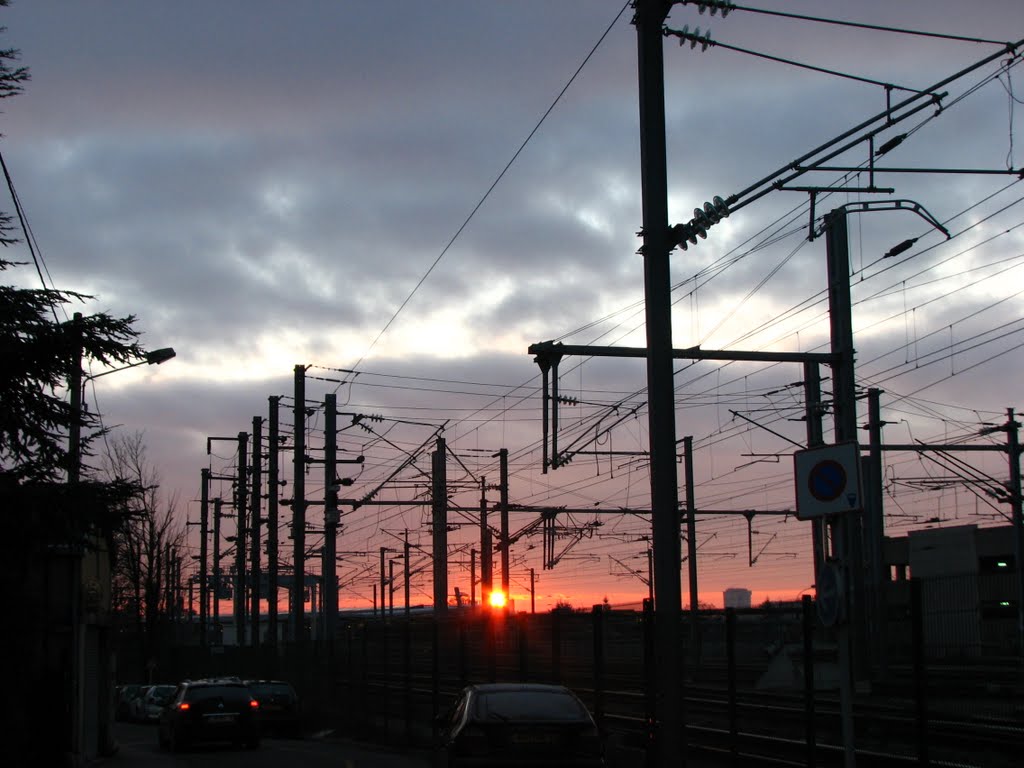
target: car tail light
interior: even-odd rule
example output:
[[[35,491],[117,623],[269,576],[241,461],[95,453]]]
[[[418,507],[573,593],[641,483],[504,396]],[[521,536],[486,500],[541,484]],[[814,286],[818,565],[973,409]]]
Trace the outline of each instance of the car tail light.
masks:
[[[259,702],[255,699],[250,699],[249,705],[250,709],[255,711],[259,709]]]
[[[178,706],[179,711],[180,711],[184,712],[189,710],[191,705],[187,702],[181,702]]]

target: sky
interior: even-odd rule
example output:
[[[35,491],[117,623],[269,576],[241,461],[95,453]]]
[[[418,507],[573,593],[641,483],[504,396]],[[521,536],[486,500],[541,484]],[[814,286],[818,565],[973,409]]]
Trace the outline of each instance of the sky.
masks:
[[[293,429],[293,368],[306,365],[307,444],[322,456],[324,396],[338,396],[340,457],[365,461],[341,466],[345,498],[395,501],[394,505],[343,505],[338,568],[343,606],[370,607],[383,546],[391,559],[410,541],[412,603],[430,602],[430,509],[408,501],[427,498],[434,438],[443,436],[449,450],[449,585],[468,595],[483,483],[490,505],[497,503],[498,450],[509,449],[510,481],[511,532],[530,530],[542,507],[561,508],[553,541],[524,532],[511,549],[512,596],[519,610],[529,606],[532,571],[536,607],[637,604],[648,593],[649,497],[645,363],[637,359],[566,357],[560,373],[560,450],[572,450],[571,464],[544,472],[540,374],[528,347],[546,339],[581,345],[645,346],[637,47],[631,7],[619,0],[376,2],[185,0],[177,2],[14,0],[0,11],[4,47],[17,48],[33,79],[0,113],[0,148],[31,233],[7,255],[27,264],[4,275],[19,285],[41,287],[32,259],[39,258],[47,286],[92,296],[74,311],[135,315],[145,348],[174,347],[176,358],[89,381],[85,398],[117,435],[141,434],[165,503],[183,524],[198,522],[201,469],[232,477],[239,461],[234,437],[268,418],[269,397],[280,397],[282,431]],[[1024,188],[1012,170],[1024,167],[1024,78],[1001,44],[1024,39],[1024,8],[1018,0],[760,1],[723,17],[675,4],[666,26],[711,35],[708,49],[664,38],[669,220],[681,224],[715,195],[745,201],[695,245],[672,252],[673,346],[728,350],[821,352],[829,344],[822,214],[851,205],[849,244],[858,387],[880,389],[886,443],[1000,442],[1005,435],[977,436],[1020,408],[1024,328]],[[804,442],[802,371],[792,364],[676,361],[676,433],[693,438],[695,506],[697,537],[699,600],[717,606],[730,586],[751,589],[754,601],[795,598],[812,590],[809,523],[795,519],[794,453]],[[885,454],[885,525],[891,536],[927,526],[1007,524],[1009,511],[985,491],[1007,480],[1005,453],[971,453],[968,468],[936,455],[893,451]],[[905,142],[876,160],[875,194],[866,172],[808,171],[788,184],[845,189],[817,195],[812,218],[808,193],[770,187],[775,173],[895,104],[994,55],[993,62],[946,84],[943,100],[884,130],[874,146],[905,132]],[[864,169],[872,148],[860,141],[823,165]],[[322,545],[322,506],[311,506],[307,545]],[[307,468],[307,497],[323,500],[323,467]],[[756,10],[843,20],[861,27],[826,24]],[[198,553],[198,527],[189,525],[187,557]],[[231,498],[230,482],[217,480],[209,495]],[[894,244],[917,238],[910,250],[885,258]],[[282,477],[291,482],[291,453],[282,452]]]

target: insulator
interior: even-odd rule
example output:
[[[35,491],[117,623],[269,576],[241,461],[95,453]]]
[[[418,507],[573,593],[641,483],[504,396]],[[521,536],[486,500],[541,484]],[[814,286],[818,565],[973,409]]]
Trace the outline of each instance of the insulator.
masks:
[[[895,256],[908,250],[917,242],[917,238],[905,240],[891,248],[888,252],[884,254],[883,258],[887,258]]]
[[[723,19],[727,16],[729,12],[735,8],[734,4],[728,0],[704,0],[698,3],[698,10],[700,14],[704,13],[707,8],[710,16],[715,16],[716,12],[720,11]]]
[[[707,229],[713,224],[705,214],[703,210],[695,207],[693,215],[694,216],[690,223],[690,230],[704,239],[707,237]]]
[[[901,134],[894,137],[885,142],[875,153],[876,157],[883,155],[894,149],[898,146],[907,138],[907,134]]]
[[[705,202],[703,212],[708,221],[714,224],[718,223],[722,218],[716,208],[709,202]]]
[[[714,196],[711,203],[720,219],[728,218],[729,214],[729,210],[725,201],[719,196]],[[704,206],[707,207],[707,202]]]

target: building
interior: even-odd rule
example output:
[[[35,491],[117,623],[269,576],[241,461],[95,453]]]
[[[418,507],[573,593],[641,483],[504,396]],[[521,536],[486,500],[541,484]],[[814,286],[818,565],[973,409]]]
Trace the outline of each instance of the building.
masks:
[[[1015,533],[1012,526],[985,527],[963,525],[916,530],[899,537],[886,536],[883,543],[883,556],[889,578],[886,590],[889,615],[904,612],[910,601],[909,578],[921,580],[925,641],[931,656],[963,656],[1000,655],[1019,651],[1021,641],[1018,622],[1019,598],[1018,562],[1015,553]]]
[[[751,606],[751,600],[752,594],[751,590],[743,588],[728,588],[723,592],[724,608],[749,609]]]

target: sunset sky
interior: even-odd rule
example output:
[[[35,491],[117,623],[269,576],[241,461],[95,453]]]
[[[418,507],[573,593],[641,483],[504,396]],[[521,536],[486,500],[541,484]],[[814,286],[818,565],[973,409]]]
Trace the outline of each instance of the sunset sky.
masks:
[[[163,499],[185,523],[198,521],[201,469],[231,476],[239,460],[230,441],[206,440],[251,431],[253,417],[267,418],[269,396],[281,396],[281,429],[292,430],[293,366],[307,365],[308,445],[321,456],[324,395],[339,397],[340,457],[366,459],[338,470],[354,482],[342,495],[400,501],[427,497],[433,435],[447,439],[452,497],[449,585],[469,594],[469,549],[478,548],[480,483],[498,483],[498,449],[509,450],[511,503],[595,511],[559,514],[554,568],[546,568],[539,529],[512,548],[512,592],[518,608],[529,607],[530,568],[536,575],[537,606],[637,603],[647,592],[648,509],[646,381],[643,360],[569,357],[561,363],[561,394],[578,401],[561,407],[559,447],[575,451],[570,465],[543,474],[540,375],[527,347],[539,341],[644,347],[636,29],[622,0],[454,0],[424,2],[15,0],[0,13],[4,46],[18,48],[33,78],[0,114],[0,149],[28,222],[46,286],[91,294],[79,311],[136,315],[146,348],[175,347],[175,360],[98,379],[87,387],[87,401],[119,433],[143,432],[149,461],[160,471]],[[887,443],[982,441],[977,431],[1020,408],[1024,328],[1024,187],[1014,170],[1024,166],[1024,81],[1017,51],[943,87],[942,109],[927,109],[881,133],[879,143],[905,132],[905,142],[876,161],[879,168],[972,170],[968,173],[877,172],[874,180],[893,194],[820,193],[812,226],[807,193],[776,189],[731,215],[695,245],[672,253],[674,347],[819,352],[828,346],[824,239],[807,235],[833,207],[876,200],[911,200],[950,232],[949,239],[911,210],[864,213],[849,218],[858,386],[880,388]],[[707,51],[665,37],[669,218],[685,223],[706,200],[737,194],[887,108],[1024,38],[1024,7],[1019,0],[758,1],[752,8],[855,22],[856,28],[736,9],[723,20],[686,3],[674,6],[667,26],[711,33]],[[794,597],[812,588],[809,525],[794,518],[793,451],[804,441],[802,371],[793,364],[676,361],[677,435],[693,437],[697,509],[698,562],[700,599],[719,606],[726,587],[751,588],[755,601]],[[973,471],[921,453],[886,453],[886,531],[897,535],[927,525],[1006,524],[1009,512],[984,490],[1007,479],[1005,454],[968,456]],[[430,601],[430,509],[426,505],[342,507],[339,574],[345,606],[370,607],[381,548],[414,545],[412,602]],[[791,185],[866,187],[868,173],[807,173]],[[27,264],[4,275],[21,286],[41,286],[24,243],[4,255]],[[870,149],[863,143],[828,161],[830,166],[865,167]],[[309,499],[323,500],[323,468],[314,464],[305,479]],[[321,546],[322,506],[313,506],[308,546]],[[513,534],[537,521],[537,512],[513,512]],[[887,259],[886,251],[912,237],[913,248]],[[230,498],[230,483],[218,480],[210,495]],[[188,557],[198,552],[197,528],[190,525]],[[291,454],[280,459],[291,492]]]

